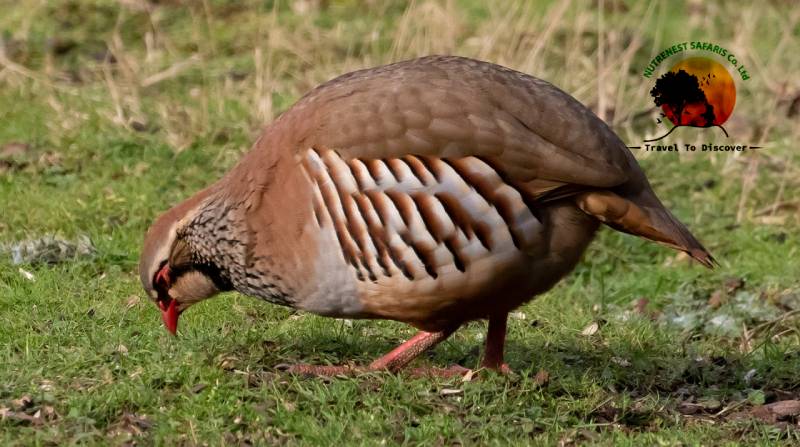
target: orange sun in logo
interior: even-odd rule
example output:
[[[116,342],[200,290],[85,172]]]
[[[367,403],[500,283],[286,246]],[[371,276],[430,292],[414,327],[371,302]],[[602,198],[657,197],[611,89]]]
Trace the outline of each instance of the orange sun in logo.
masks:
[[[675,128],[682,126],[701,127],[719,127],[727,134],[722,126],[731,115],[736,102],[736,89],[733,79],[724,66],[712,59],[701,57],[692,57],[679,61],[666,73],[659,78],[650,93],[656,105],[661,107],[664,114],[675,126],[667,135]]]

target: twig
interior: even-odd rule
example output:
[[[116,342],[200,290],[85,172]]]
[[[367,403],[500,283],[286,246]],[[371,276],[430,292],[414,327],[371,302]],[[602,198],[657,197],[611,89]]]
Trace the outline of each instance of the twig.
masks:
[[[195,54],[185,60],[177,63],[162,71],[147,77],[140,82],[141,87],[146,88],[177,76],[182,72],[202,59],[199,54]]]
[[[713,416],[715,417],[719,417],[729,412],[742,406],[749,401],[745,400],[742,400],[734,403],[722,409]]]
[[[783,208],[791,208],[800,206],[800,200],[793,200],[789,201],[781,201],[773,203],[756,211],[754,216],[761,216],[769,214],[769,215],[773,215],[779,210]]]

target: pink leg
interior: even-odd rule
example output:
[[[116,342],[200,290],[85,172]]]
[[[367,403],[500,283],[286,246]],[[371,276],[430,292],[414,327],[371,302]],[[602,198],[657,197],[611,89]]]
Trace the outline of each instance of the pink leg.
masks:
[[[407,341],[388,353],[373,362],[369,365],[368,369],[373,370],[387,370],[395,372],[405,366],[421,354],[431,348],[448,338],[454,331],[454,329],[434,333],[421,331]]]
[[[427,332],[421,331],[395,349],[374,361],[367,367],[308,365],[294,365],[289,368],[289,372],[307,375],[324,375],[329,376],[334,375],[386,370],[396,372],[403,368],[424,352],[448,338],[457,328],[436,332]],[[467,369],[434,369],[418,368],[413,371],[416,375],[432,375],[450,376],[463,373]]]
[[[484,355],[481,363],[481,367],[503,373],[510,373],[508,365],[503,362],[504,354],[504,347],[507,328],[507,312],[500,315],[494,315],[489,318],[488,330],[486,338]]]

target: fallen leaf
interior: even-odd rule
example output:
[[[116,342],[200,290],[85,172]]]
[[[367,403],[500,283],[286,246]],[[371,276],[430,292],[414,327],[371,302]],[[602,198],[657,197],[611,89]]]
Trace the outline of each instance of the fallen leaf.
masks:
[[[686,415],[691,415],[695,414],[703,408],[699,405],[688,401],[683,401],[685,402],[681,402],[677,409],[681,414]]]
[[[755,375],[756,375],[757,371],[756,369],[751,369],[747,371],[743,377],[744,382],[749,384],[752,380]]]
[[[739,277],[729,277],[724,280],[723,285],[727,293],[731,294],[743,288],[745,284],[744,279]]]
[[[130,309],[137,305],[141,300],[141,299],[138,295],[134,294],[128,297],[126,301],[126,309]]]
[[[153,427],[153,424],[146,418],[148,416],[125,412],[116,423],[111,426],[108,431],[110,435],[122,435],[126,434],[134,436],[139,436]]]
[[[16,421],[21,423],[25,423],[33,425],[39,425],[43,422],[41,418],[36,416],[30,415],[23,412],[8,411],[7,409],[0,409],[0,416],[2,416],[2,419],[6,419]]]
[[[38,160],[38,164],[43,167],[47,167],[60,166],[63,161],[63,157],[60,153],[48,151],[44,153],[40,156]]]
[[[623,367],[627,367],[631,365],[630,361],[626,359],[619,357],[611,357],[611,361],[616,364]]]
[[[581,331],[581,335],[586,336],[591,336],[595,334],[599,331],[599,325],[597,322],[593,322],[588,325]]]
[[[220,365],[223,370],[230,371],[234,370],[238,361],[238,359],[234,357],[224,357],[220,363]]]
[[[778,401],[770,404],[754,406],[749,412],[749,416],[767,423],[775,423],[779,421],[793,418],[800,415],[800,401],[791,399],[789,400]]]
[[[464,374],[464,375],[462,379],[462,382],[469,382],[473,380],[475,373],[475,371],[471,369]]]
[[[715,290],[711,295],[708,301],[708,306],[714,309],[720,307],[726,300],[726,295],[720,290]]]
[[[22,268],[17,269],[21,275],[26,279],[31,282],[35,282],[35,276],[30,272]]]
[[[42,406],[37,405],[29,395],[24,395],[19,398],[11,401],[11,408],[5,407],[0,407],[0,419],[6,419],[26,424],[35,425],[41,425],[46,421],[50,421],[56,419],[56,414],[54,408],[48,405]]]
[[[796,400],[784,400],[765,405],[765,406],[771,413],[775,414],[778,418],[782,418],[792,416],[796,416],[800,414],[800,401]]]
[[[543,369],[540,369],[536,374],[533,379],[536,384],[540,386],[542,386],[548,383],[550,379],[550,375],[549,372]]]
[[[33,399],[28,395],[24,395],[19,398],[12,400],[13,410],[18,411],[23,411],[29,408],[33,405]]]
[[[644,297],[637,299],[634,305],[634,310],[637,314],[642,315],[647,315],[647,313],[646,309],[649,303],[648,299]]]

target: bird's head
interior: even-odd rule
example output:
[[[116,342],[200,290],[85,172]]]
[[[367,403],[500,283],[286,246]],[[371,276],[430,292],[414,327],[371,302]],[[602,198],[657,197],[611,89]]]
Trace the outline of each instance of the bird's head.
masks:
[[[191,199],[168,211],[157,219],[147,232],[139,264],[140,279],[147,294],[157,305],[161,311],[166,328],[174,335],[177,330],[178,316],[191,305],[229,288],[221,277],[218,269],[206,263],[198,263],[189,244],[178,235],[182,226],[189,222],[196,206],[192,206],[195,201]]]

